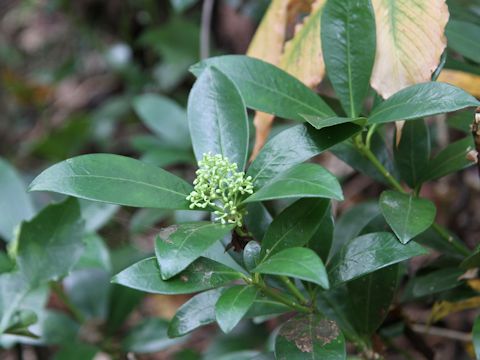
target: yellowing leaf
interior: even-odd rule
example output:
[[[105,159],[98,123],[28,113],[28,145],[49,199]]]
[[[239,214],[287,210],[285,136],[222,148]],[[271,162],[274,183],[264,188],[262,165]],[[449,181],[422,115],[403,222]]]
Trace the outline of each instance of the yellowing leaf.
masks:
[[[280,67],[297,78],[309,87],[316,87],[321,81],[325,74],[325,65],[323,60],[320,33],[320,23],[323,6],[327,0],[316,0],[312,7],[312,13],[304,19],[303,23],[297,26],[294,37],[286,43],[284,52],[280,61]]]
[[[446,39],[444,32],[449,17],[448,8],[444,0],[372,0],[376,19],[377,46],[375,63],[370,84],[382,97],[387,98],[396,92],[412,84],[429,81],[432,74],[439,64],[441,55],[446,46]]]
[[[247,54],[249,56],[257,58],[276,65],[278,64],[283,48],[286,35],[286,26],[288,13],[287,10],[290,0],[273,0],[270,5],[255,34],[250,44]]]
[[[445,69],[441,71],[441,72],[437,80],[441,82],[446,82],[461,88],[467,92],[480,99],[480,75],[478,75],[457,70]]]
[[[254,118],[253,123],[255,127],[256,131],[255,136],[255,142],[250,159],[250,161],[253,161],[265,143],[267,139],[271,129],[274,118],[274,115],[258,111],[257,111]]]

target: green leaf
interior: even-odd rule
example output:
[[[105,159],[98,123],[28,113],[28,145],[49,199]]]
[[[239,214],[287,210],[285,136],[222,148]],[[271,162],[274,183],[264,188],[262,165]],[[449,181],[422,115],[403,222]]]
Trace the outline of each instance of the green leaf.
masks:
[[[0,335],[9,327],[10,321],[16,310],[31,288],[29,283],[23,274],[19,272],[13,272],[7,273],[0,274]]]
[[[246,226],[249,231],[257,241],[261,240],[266,232],[272,221],[272,217],[266,207],[261,203],[249,203],[246,205],[247,213],[245,217],[244,216],[244,221]]]
[[[373,334],[383,322],[388,313],[396,292],[398,280],[399,266],[396,264],[373,272],[347,283],[348,290],[349,312],[349,317],[355,330],[361,335],[367,338]]]
[[[380,197],[380,208],[386,220],[400,241],[404,244],[408,243],[411,239],[428,229],[434,223],[436,212],[436,207],[430,200],[418,198],[412,195],[403,194],[395,191],[384,191]]]
[[[94,346],[83,343],[70,343],[68,344],[62,344],[62,345],[59,351],[55,353],[54,360],[93,360],[98,352],[101,350]]]
[[[380,210],[377,202],[365,202],[354,206],[350,208],[341,216],[336,225],[334,231],[332,248],[329,255],[329,259],[348,241],[358,236],[364,227],[376,217],[380,215]]]
[[[423,181],[428,181],[438,179],[451,173],[459,171],[474,164],[474,162],[467,158],[468,152],[474,149],[473,138],[469,136],[461,140],[451,143],[430,161]]]
[[[480,267],[480,250],[477,246],[477,249],[463,260],[460,265],[459,267],[465,271],[472,268]]]
[[[307,248],[297,247],[293,247],[281,251],[273,255],[253,269],[252,272],[257,273],[292,277],[311,282],[317,284],[325,289],[329,289],[329,283],[327,274],[323,262],[313,250]]]
[[[477,316],[477,317],[474,322],[473,330],[472,331],[473,343],[476,356],[476,360],[480,359],[480,316]]]
[[[108,307],[109,312],[105,326],[106,333],[110,335],[114,333],[122,325],[132,312],[138,305],[144,297],[144,293],[136,290],[114,284],[112,284],[110,292],[109,306]]]
[[[207,69],[199,76],[190,93],[188,104],[188,120],[194,151],[197,161],[201,160],[204,153],[220,154],[237,164],[239,170],[243,170],[246,164],[249,138],[248,119],[244,102],[234,83],[224,74],[216,68],[212,67]]]
[[[285,130],[267,142],[250,166],[247,172],[254,180],[255,187],[259,188],[277,175],[287,170],[295,165],[303,162],[354,135],[360,128],[352,124],[346,124],[344,125],[327,128],[318,131],[307,125],[297,125]]]
[[[330,203],[329,207],[323,216],[318,220],[319,226],[316,232],[309,241],[306,246],[314,251],[325,262],[326,262],[333,243],[333,235],[335,226],[331,207]]]
[[[240,278],[240,273],[212,260],[201,258],[197,260],[192,264],[182,273],[169,280],[165,281],[161,279],[161,274],[156,257],[152,257],[141,261],[129,267],[113,277],[112,282],[135,289],[151,293],[166,294],[188,294],[222,286],[232,281]]]
[[[323,54],[327,73],[345,112],[351,117],[357,117],[362,111],[362,105],[369,89],[369,82],[375,57],[376,40],[374,12],[370,1],[356,0],[328,0],[323,11],[321,26],[321,38]]]
[[[421,184],[429,162],[430,156],[430,137],[428,127],[423,119],[419,119],[405,123],[401,132],[401,139],[398,146],[393,145],[395,163],[401,177],[412,189]]]
[[[71,302],[86,317],[90,319],[106,319],[108,312],[109,299],[111,287],[110,280],[111,274],[103,269],[95,268],[90,268],[74,271],[63,280],[63,286],[66,294]]]
[[[373,109],[368,121],[371,124],[378,124],[401,120],[409,120],[437,114],[451,112],[469,107],[480,106],[480,102],[472,96],[461,89],[447,83],[435,82],[429,82],[410,86],[396,93]]]
[[[253,303],[257,295],[257,289],[253,286],[248,286],[239,285],[228,288],[219,298],[215,306],[215,311],[216,319],[223,332],[227,333],[231,331],[245,315]]]
[[[162,280],[167,280],[181,272],[204,253],[207,249],[217,241],[222,239],[233,229],[234,225],[225,225],[208,222],[197,222],[193,223],[187,223],[179,225],[175,225],[162,229],[159,233],[155,241],[155,252],[160,267]]]
[[[257,266],[260,260],[261,256],[261,246],[258,242],[254,241],[249,241],[246,245],[243,252],[243,259],[245,266],[248,271],[250,271]]]
[[[194,296],[180,307],[170,322],[168,329],[168,337],[178,337],[183,336],[202,326],[215,322],[215,305],[225,289],[214,289],[212,290],[206,291]]]
[[[82,254],[84,247],[82,240],[84,227],[84,223],[81,217],[79,204],[76,199],[70,198],[61,203],[47,206],[30,221],[22,223],[18,239],[17,258],[17,264],[24,275],[34,285],[47,281],[60,279],[72,269]]]
[[[136,97],[133,101],[133,106],[137,114],[144,124],[165,143],[172,147],[179,149],[189,149],[191,145],[190,137],[187,120],[187,114],[180,106],[169,98],[153,94],[146,94]]]
[[[146,164],[132,158],[110,154],[90,154],[69,159],[52,166],[40,174],[30,185],[29,191],[50,191],[91,200],[128,206],[173,209],[189,209],[189,202],[185,199],[194,188],[178,177],[164,170],[152,165]]]
[[[79,202],[81,213],[81,215],[85,222],[85,231],[88,233],[92,233],[99,230],[109,222],[113,217],[118,210],[120,206],[109,204],[96,202],[84,200],[80,200]]]
[[[168,321],[160,318],[147,318],[140,323],[133,327],[123,341],[122,348],[127,352],[133,352],[138,354],[159,352],[172,346],[177,345],[185,341],[187,339],[172,339],[167,336]]]
[[[275,340],[275,358],[279,360],[301,360],[305,359],[332,360],[346,360],[346,346],[344,336],[336,323],[317,314],[308,314],[306,315],[298,315],[283,324]]]
[[[480,34],[480,26],[467,22],[450,19],[446,28],[446,33],[448,40],[448,47],[459,53],[463,56],[480,64],[480,45],[478,41]]]
[[[284,198],[314,197],[327,198],[332,198],[338,200],[343,200],[343,195],[341,187],[336,177],[322,166],[316,164],[307,163],[303,164],[299,164],[277,175],[257,191],[246,199],[244,203],[270,200]]]
[[[356,124],[361,123],[366,123],[367,118],[363,118],[357,117],[359,118],[341,117],[331,117],[327,118],[309,115],[303,115],[304,119],[311,125],[316,129],[319,130],[341,124],[350,123],[355,122]]]
[[[363,173],[381,183],[388,185],[388,183],[385,178],[372,164],[356,147],[352,141],[345,141],[338,144],[332,148],[333,154],[350,166],[359,172]],[[385,168],[395,177],[395,169],[393,168],[393,164],[390,152],[381,134],[377,130],[371,138],[371,144],[370,149]]]
[[[216,57],[205,60],[191,67],[191,72],[198,76],[210,66],[215,66],[232,80],[238,88],[247,106],[252,109],[261,111],[291,120],[304,121],[303,115],[315,115],[327,118],[336,115],[321,98],[297,79],[275,66],[261,60],[239,55],[228,55],[226,56]]]
[[[329,201],[325,199],[307,199],[298,200],[283,211],[275,218],[268,229],[262,242],[262,259],[264,260],[268,257],[284,249],[292,247],[297,247],[305,245],[315,233],[319,225],[318,221],[325,213],[329,208]]]
[[[0,158],[0,211],[2,215],[0,218],[0,237],[9,242],[13,237],[15,227],[23,220],[30,219],[34,214],[33,206],[30,199],[26,193],[26,187],[14,168],[5,161]]]
[[[438,293],[452,289],[459,286],[464,283],[458,279],[464,272],[463,270],[451,267],[430,272],[429,274],[414,277],[409,283],[406,291],[404,292],[408,294],[408,289],[411,289],[411,296],[407,299],[404,295],[403,301],[408,300],[411,300]]]
[[[85,245],[85,248],[79,260],[75,265],[74,269],[91,269],[93,268],[102,269],[110,273],[112,267],[111,263],[110,254],[107,246],[104,241],[99,235],[93,233],[85,235],[82,240]]]
[[[423,247],[413,242],[406,244],[401,244],[393,234],[382,232],[377,232],[357,237],[347,242],[335,256],[331,260],[327,265],[328,275],[332,286],[355,279],[359,277],[388,266],[405,260],[415,256],[426,254],[427,252]]]

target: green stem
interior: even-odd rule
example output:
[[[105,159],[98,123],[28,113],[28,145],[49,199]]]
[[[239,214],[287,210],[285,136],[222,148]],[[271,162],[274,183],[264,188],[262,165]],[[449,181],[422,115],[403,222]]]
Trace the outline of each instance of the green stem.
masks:
[[[392,187],[402,193],[406,193],[401,185],[382,164],[371,150],[364,144],[362,138],[360,134],[355,137],[355,144],[357,148],[372,164],[385,178]]]
[[[296,298],[300,301],[300,303],[304,305],[308,303],[308,301],[295,285],[294,285],[288,277],[284,276],[280,276],[279,278]]]
[[[392,188],[404,194],[408,194],[408,193],[383,165],[378,159],[375,155],[363,142],[361,133],[354,138],[354,143],[357,148],[372,164],[384,177],[388,182]],[[471,253],[467,249],[446,231],[442,228],[436,223],[431,226],[437,233],[440,236],[460,252],[467,256]]]
[[[64,291],[62,285],[57,282],[51,282],[50,284],[51,288],[53,291],[63,303],[72,314],[76,321],[82,324],[84,323],[85,319],[83,315],[77,307],[71,302],[69,298]]]
[[[466,256],[470,256],[470,251],[461,243],[444,229],[436,223],[435,222],[432,226],[432,227],[437,233],[439,235],[455,248],[457,250],[461,253]]]
[[[304,313],[312,313],[313,309],[299,304],[287,297],[285,295],[263,283],[261,277],[258,282],[250,278],[243,274],[241,274],[242,278],[247,284],[256,286],[260,290],[265,294],[271,298],[297,311]]]
[[[366,146],[369,150],[371,147],[371,140],[376,130],[378,124],[373,124],[369,129],[366,138]]]

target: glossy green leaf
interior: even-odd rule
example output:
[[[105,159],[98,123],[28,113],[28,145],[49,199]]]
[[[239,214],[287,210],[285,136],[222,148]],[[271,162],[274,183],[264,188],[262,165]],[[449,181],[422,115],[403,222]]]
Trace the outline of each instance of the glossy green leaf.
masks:
[[[311,282],[317,284],[325,289],[329,289],[329,283],[324,264],[317,254],[311,249],[299,247],[293,247],[281,251],[271,256],[256,267],[252,272],[264,274],[292,277]]]
[[[423,247],[413,242],[406,244],[401,244],[393,234],[382,232],[378,232],[357,237],[347,242],[331,260],[327,265],[327,269],[330,282],[332,286],[355,279],[361,276],[385,267],[405,260],[415,256],[426,254],[427,252]]]
[[[15,227],[20,224],[21,221],[29,219],[33,216],[34,212],[31,201],[26,192],[25,185],[13,167],[5,161],[0,158],[0,212],[3,214],[0,217],[0,237],[6,241],[10,241],[13,237]]]
[[[246,103],[247,107],[285,118],[304,122],[303,115],[315,115],[327,118],[336,115],[321,98],[301,82],[282,70],[261,60],[239,55],[228,55],[226,56],[216,57],[205,60],[193,66],[191,70],[197,77],[210,66],[215,66],[232,80],[238,88]]]
[[[168,337],[179,337],[185,335],[202,326],[215,322],[216,319],[215,314],[215,305],[224,290],[225,289],[215,289],[206,291],[194,296],[180,307],[170,322],[168,329]]]
[[[376,38],[374,13],[370,1],[358,0],[328,0],[323,11],[321,26],[321,38],[323,54],[327,73],[345,112],[351,117],[358,116],[362,111],[363,101],[368,93],[370,77],[375,57]]]
[[[170,339],[167,334],[168,324],[167,320],[159,318],[148,318],[143,321],[131,329],[130,331],[123,341],[122,346],[124,351],[138,353],[138,354],[159,352],[168,348],[171,346],[177,345],[185,341],[186,339]]]
[[[255,240],[260,241],[263,237],[272,221],[272,216],[267,209],[262,203],[249,203],[246,205],[247,213],[245,217],[244,216],[244,221],[246,226],[249,231],[253,236]]]
[[[377,124],[390,122],[400,120],[409,120],[437,114],[451,112],[469,107],[480,106],[480,102],[472,96],[461,89],[447,83],[435,82],[429,82],[410,86],[396,93],[373,109],[368,122],[371,124]]]
[[[419,298],[452,289],[459,286],[463,283],[459,278],[464,272],[463,270],[453,267],[433,271],[426,275],[418,275],[411,280],[408,287],[411,288],[411,299]]]
[[[381,195],[379,200],[380,208],[386,220],[400,241],[404,244],[408,243],[412,238],[425,231],[432,225],[435,219],[436,211],[436,207],[430,200],[418,198],[412,195],[404,194],[394,191],[384,191]]]
[[[341,216],[336,225],[334,231],[332,248],[329,255],[329,259],[348,241],[358,236],[364,227],[376,217],[380,215],[380,210],[377,202],[365,202],[354,206],[350,208]]]
[[[222,286],[232,281],[240,278],[240,273],[212,260],[201,258],[197,260],[192,264],[182,273],[169,280],[162,280],[158,263],[156,258],[152,257],[141,261],[129,267],[113,277],[112,282],[135,289],[151,293],[166,294],[188,294]]]
[[[480,63],[480,44],[478,40],[480,35],[480,26],[469,22],[450,19],[446,28],[446,33],[448,40],[448,47],[465,57],[478,63]]]
[[[29,189],[33,191],[50,191],[86,199],[128,206],[173,209],[189,209],[189,202],[185,199],[194,188],[178,177],[152,165],[146,164],[132,158],[110,154],[92,154],[75,157],[54,165],[43,172],[32,182]]]
[[[275,358],[278,360],[301,360],[305,359],[320,360],[346,360],[346,346],[344,337],[340,329],[336,323],[317,314],[302,314],[294,317],[282,325],[275,341]]]
[[[355,330],[362,336],[367,337],[371,336],[383,322],[388,313],[396,292],[398,280],[399,265],[392,265],[356,279],[347,283],[348,292],[349,310],[349,317]]]
[[[325,213],[329,207],[329,201],[325,199],[307,199],[298,200],[287,208],[275,218],[268,229],[262,242],[262,260],[284,249],[292,247],[297,247],[305,245],[315,233],[319,225],[318,221]]]
[[[260,261],[261,257],[261,246],[258,242],[254,241],[249,241],[246,245],[243,252],[243,258],[244,264],[247,270],[250,271],[257,266]]]
[[[352,124],[340,125],[318,131],[307,125],[297,125],[285,130],[267,142],[250,166],[247,172],[254,180],[255,187],[259,188],[276,176],[295,165],[303,162],[354,135],[360,128]]]
[[[319,226],[316,232],[311,238],[306,246],[316,252],[325,263],[332,247],[333,241],[334,228],[335,228],[331,205],[330,203],[329,207],[323,216],[318,220]]]
[[[318,164],[306,163],[299,164],[277,175],[244,201],[245,203],[285,198],[306,198],[311,197],[330,198],[338,200],[343,200],[343,195],[341,187],[336,177],[327,170]]]
[[[472,333],[472,338],[475,352],[477,360],[480,359],[480,316],[476,316],[478,317],[475,319],[473,328]]]
[[[474,149],[473,138],[469,136],[461,140],[451,143],[430,161],[423,181],[428,181],[440,178],[454,172],[456,172],[475,164],[467,156],[468,152]]]
[[[403,127],[401,133],[401,139],[398,145],[393,145],[395,163],[401,177],[412,189],[421,184],[423,178],[429,163],[430,155],[430,137],[428,127],[423,119],[419,119],[412,121],[406,122]]]
[[[17,256],[17,264],[24,275],[33,284],[59,279],[70,271],[79,259],[84,248],[82,240],[84,227],[84,223],[81,218],[79,205],[76,199],[70,198],[61,203],[49,205],[34,217],[31,221],[22,223],[18,239]]]
[[[326,118],[317,116],[309,115],[303,115],[304,119],[311,125],[316,129],[319,130],[341,124],[350,123],[355,122],[356,124],[361,123],[365,123],[367,119],[365,118],[360,118],[338,117],[332,117]]]
[[[191,144],[186,112],[176,103],[169,98],[154,94],[145,94],[134,98],[133,105],[135,111],[145,125],[154,133],[161,138],[163,143],[178,149],[189,149]]]
[[[160,267],[162,279],[166,280],[178,274],[190,265],[194,261],[200,257],[211,245],[224,237],[232,230],[234,226],[208,222],[197,222],[193,223],[187,223],[179,225],[175,225],[162,229],[159,233],[155,241],[155,252]]]
[[[209,67],[199,76],[190,93],[188,104],[188,120],[194,151],[197,161],[201,160],[204,153],[220,154],[238,165],[239,170],[243,170],[246,164],[248,148],[248,119],[244,102],[234,83],[224,74],[215,67]]]
[[[257,289],[253,286],[248,286],[238,285],[229,288],[224,292],[222,293],[215,306],[215,311],[216,319],[223,332],[227,333],[231,331],[245,315],[253,303],[257,295]]]

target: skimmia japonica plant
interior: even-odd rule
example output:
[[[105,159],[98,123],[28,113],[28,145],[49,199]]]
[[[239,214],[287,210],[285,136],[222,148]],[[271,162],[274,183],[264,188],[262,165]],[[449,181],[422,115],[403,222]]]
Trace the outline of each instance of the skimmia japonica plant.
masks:
[[[463,271],[472,266],[470,251],[455,236],[435,222],[436,208],[430,200],[419,197],[422,184],[462,169],[473,163],[466,155],[473,147],[473,140],[467,137],[452,144],[433,157],[430,153],[429,129],[423,117],[480,106],[474,97],[449,84],[433,81],[407,87],[383,101],[377,98],[372,107],[365,105],[375,53],[375,26],[369,2],[357,3],[360,18],[346,12],[339,1],[331,1],[322,19],[322,44],[327,73],[339,100],[335,111],[318,95],[294,77],[271,64],[245,56],[222,56],[201,61],[190,69],[198,77],[188,99],[188,127],[199,170],[186,180],[156,166],[123,156],[108,154],[83,155],[66,160],[47,169],[32,182],[29,190],[54,192],[78,198],[133,207],[175,210],[203,210],[211,214],[203,221],[183,223],[162,229],[155,238],[155,256],[140,261],[115,275],[111,281],[126,287],[157,294],[196,294],[180,308],[168,326],[169,337],[181,337],[204,325],[216,322],[224,332],[229,332],[244,318],[260,321],[277,317],[282,320],[274,341],[274,354],[277,359],[345,359],[347,340],[366,356],[375,357],[371,339],[384,320],[397,293],[397,286],[406,273],[402,262],[434,250],[449,256],[454,267]],[[341,159],[383,183],[385,188],[378,201],[357,205],[335,222],[331,202],[344,200],[340,181],[323,166],[309,161],[312,157],[329,150]],[[248,109],[268,113],[297,123],[272,136],[254,159],[250,161]],[[384,132],[389,123],[405,120],[399,143],[394,145],[394,161],[390,163],[385,156]],[[413,288],[406,298],[426,296],[439,290],[427,283]],[[272,213],[270,205],[281,199],[284,206],[278,214]],[[363,27],[373,31],[351,31],[351,26]],[[67,205],[75,211],[75,200],[67,200]]]

